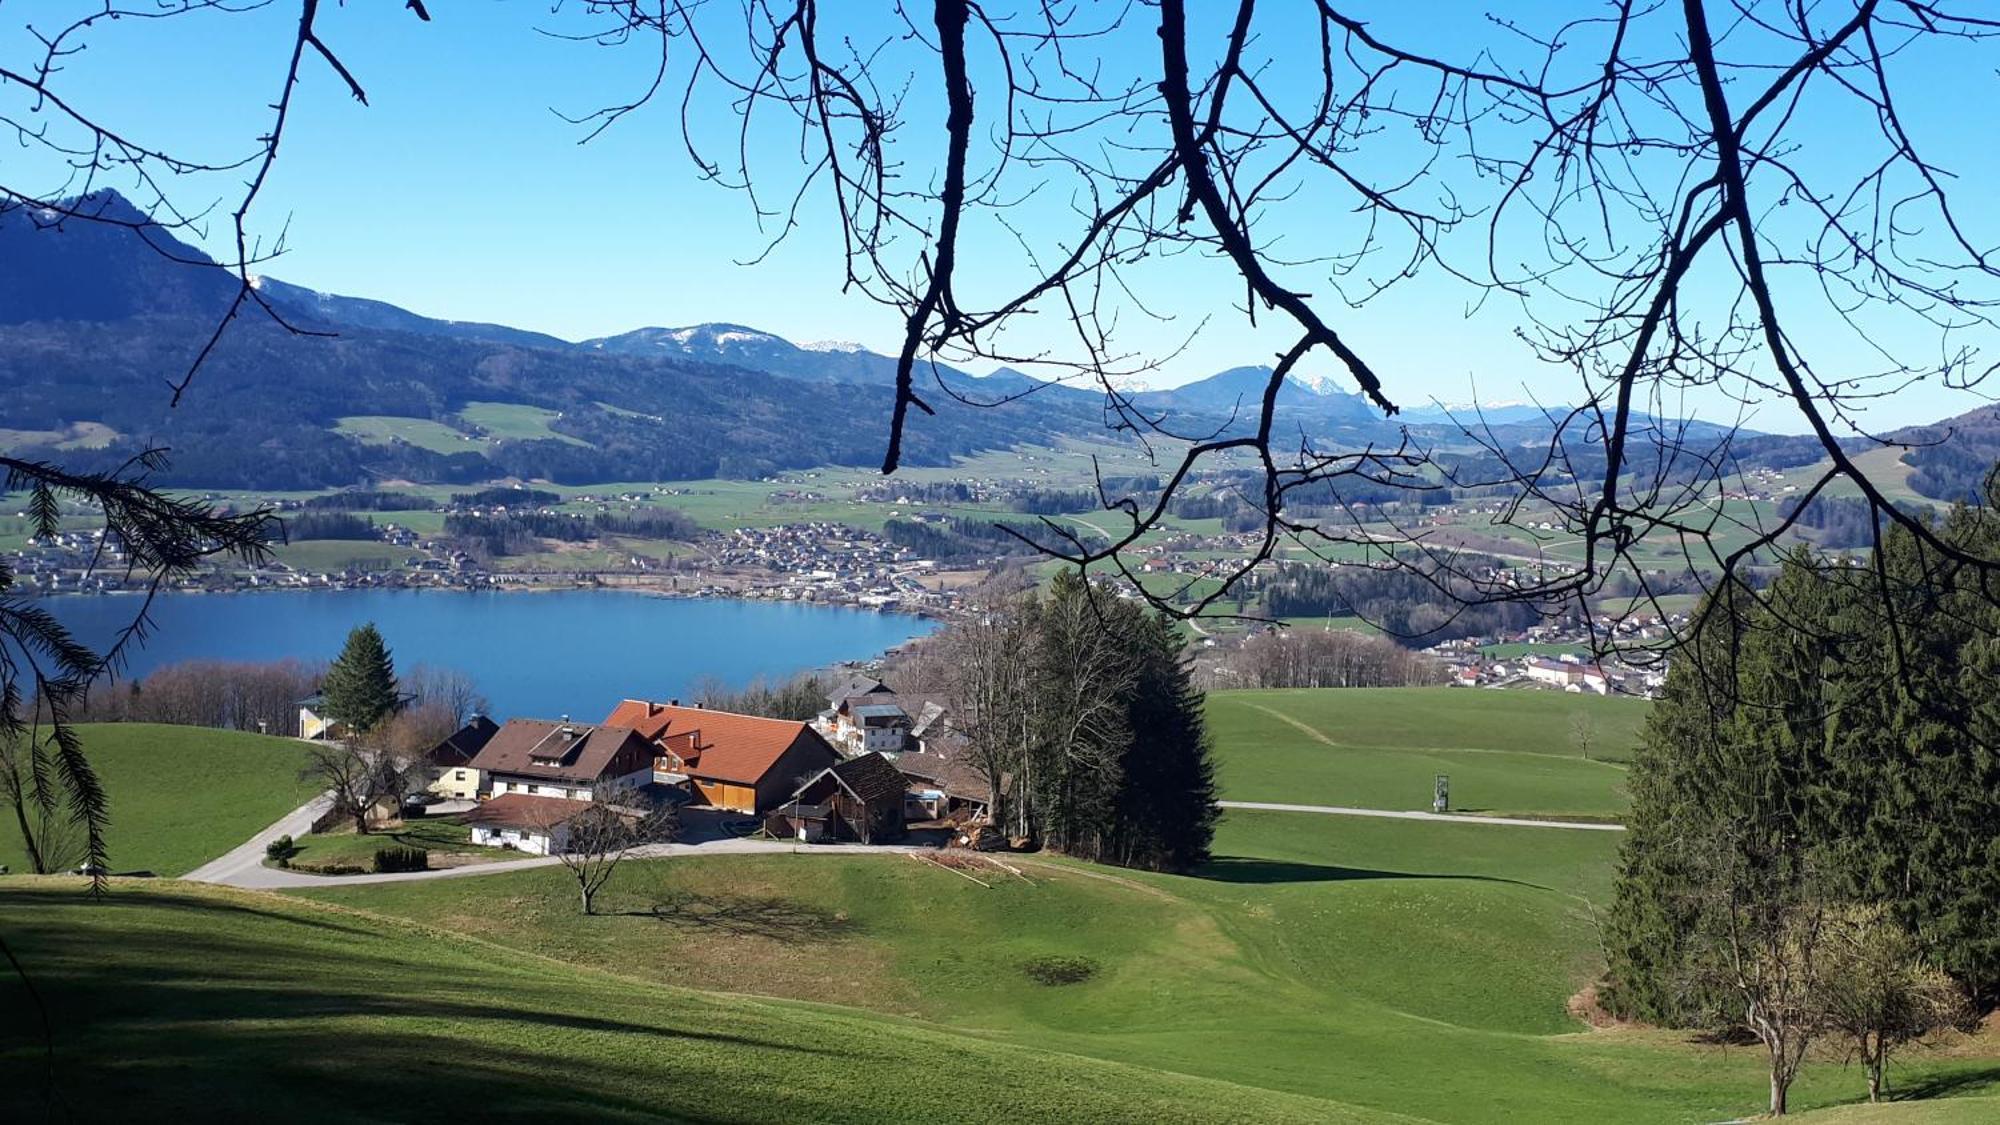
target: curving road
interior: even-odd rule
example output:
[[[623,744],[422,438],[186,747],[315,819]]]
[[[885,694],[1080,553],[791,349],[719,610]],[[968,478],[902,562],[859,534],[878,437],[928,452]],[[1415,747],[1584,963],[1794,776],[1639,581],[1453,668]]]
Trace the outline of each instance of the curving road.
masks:
[[[360,885],[478,876],[560,864],[558,857],[537,856],[426,871],[344,876],[322,876],[264,866],[265,847],[282,835],[302,836],[309,832],[311,824],[331,808],[331,796],[323,795],[297,809],[221,857],[182,877],[191,881],[251,889],[272,890]],[[632,859],[698,855],[796,853],[811,854],[899,854],[935,851],[935,847],[916,845],[868,845],[835,843],[802,845],[784,841],[725,838],[701,842],[646,845],[628,853]]]

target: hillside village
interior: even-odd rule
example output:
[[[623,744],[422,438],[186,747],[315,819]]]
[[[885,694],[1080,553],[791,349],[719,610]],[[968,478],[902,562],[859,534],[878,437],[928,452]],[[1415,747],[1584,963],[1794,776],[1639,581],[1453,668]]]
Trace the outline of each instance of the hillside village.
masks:
[[[838,685],[812,722],[800,722],[733,713],[679,702],[626,699],[600,721],[518,718],[499,724],[478,715],[422,756],[430,778],[423,800],[409,809],[379,809],[383,819],[435,805],[438,812],[462,814],[475,844],[543,856],[565,851],[570,821],[604,801],[677,807],[692,832],[707,836],[764,833],[781,840],[887,843],[917,835],[930,842],[976,843],[993,787],[966,757],[963,739],[952,731],[941,698],[900,695],[880,680],[856,675]],[[337,740],[347,733],[320,713],[317,695],[300,703],[299,735],[308,740]]]

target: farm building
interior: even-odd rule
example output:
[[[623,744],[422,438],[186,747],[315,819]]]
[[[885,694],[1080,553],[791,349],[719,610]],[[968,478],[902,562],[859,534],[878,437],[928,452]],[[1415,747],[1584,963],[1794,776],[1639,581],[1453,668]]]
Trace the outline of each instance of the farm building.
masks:
[[[471,842],[476,845],[511,848],[534,855],[556,855],[567,847],[567,822],[592,807],[588,801],[510,793],[484,802],[464,817],[471,830]]]
[[[646,785],[653,779],[653,746],[627,727],[515,718],[499,728],[467,767],[485,773],[493,797],[520,794],[588,801],[599,787],[608,784]]]
[[[476,798],[481,788],[480,771],[472,766],[472,761],[499,730],[499,726],[484,715],[476,715],[468,722],[425,754],[432,779],[427,791],[448,799],[470,800]]]
[[[715,808],[758,815],[787,798],[798,780],[833,765],[840,756],[808,724],[641,700],[626,700],[613,711],[610,720],[630,725],[654,750],[654,780],[670,783],[685,783],[698,801]]]
[[[838,763],[819,772],[796,791],[792,799],[767,816],[766,828],[772,835],[810,841],[830,839],[877,843],[901,836],[904,831],[904,798],[909,779],[880,753],[868,753]]]

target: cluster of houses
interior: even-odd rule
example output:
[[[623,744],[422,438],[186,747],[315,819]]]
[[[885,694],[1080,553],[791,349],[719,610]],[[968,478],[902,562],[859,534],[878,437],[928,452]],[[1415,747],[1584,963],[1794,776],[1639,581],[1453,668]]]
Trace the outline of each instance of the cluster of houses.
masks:
[[[958,824],[981,818],[987,812],[989,786],[964,758],[962,742],[950,730],[938,699],[902,697],[876,679],[856,678],[835,689],[824,712],[810,723],[745,715],[671,702],[625,699],[598,723],[517,718],[500,725],[479,715],[428,753],[433,793],[442,798],[478,802],[466,815],[473,843],[546,855],[566,850],[568,824],[602,798],[632,794],[756,822],[774,836],[808,842],[839,839],[873,844],[899,838],[915,823]],[[302,705],[302,728],[324,738],[329,728],[305,724],[320,717]]]

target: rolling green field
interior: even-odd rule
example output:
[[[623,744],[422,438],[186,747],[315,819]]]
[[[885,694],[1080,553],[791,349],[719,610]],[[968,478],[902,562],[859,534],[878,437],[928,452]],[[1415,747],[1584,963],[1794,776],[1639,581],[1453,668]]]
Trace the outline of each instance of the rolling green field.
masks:
[[[366,444],[386,444],[397,440],[438,453],[483,452],[486,447],[483,441],[444,424],[427,419],[387,416],[348,416],[337,420],[335,432],[358,440]]]
[[[0,1120],[117,1119],[265,1120],[280,1105],[286,1121],[455,1120],[468,1115],[503,1121],[621,1120],[874,1122],[884,1120],[990,1121],[996,1102],[1016,1121],[1369,1121],[1337,1104],[956,1036],[919,1025],[804,1005],[699,993],[556,962],[446,932],[302,901],[182,885],[118,882],[104,901],[89,900],[77,882],[0,878],[0,920],[52,1016],[53,1065],[32,1033],[0,1039]],[[0,977],[0,1010],[23,1012],[27,1002],[14,976]]]
[[[84,748],[110,796],[111,821],[106,838],[113,871],[150,870],[164,876],[180,875],[231,849],[310,798],[312,790],[297,777],[306,757],[301,745],[293,740],[201,728],[138,724],[99,724],[82,726]],[[11,817],[0,818],[0,862],[18,872],[26,869],[21,839]]]
[[[272,554],[275,560],[295,569],[312,572],[342,571],[348,569],[385,569],[400,562],[411,554],[410,550],[379,541],[359,540],[303,540],[274,547]]]
[[[627,861],[586,918],[559,866],[419,882],[325,885],[273,896],[119,880],[103,905],[86,902],[75,881],[0,878],[0,927],[56,1013],[57,1083],[74,1118],[104,1117],[145,1097],[148,1111],[244,1117],[279,1097],[298,1121],[353,1119],[358,1089],[380,1117],[454,1116],[476,1100],[483,1116],[602,1119],[1151,1121],[1714,1122],[1755,1115],[1763,1101],[1762,1053],[1653,1029],[1588,1029],[1567,1007],[1603,970],[1595,919],[1610,896],[1618,834],[1233,809],[1222,818],[1210,864],[1186,877],[1127,871],[1032,855],[953,871],[902,854],[778,853]],[[1609,747],[1630,747],[1644,704],[1563,694],[1404,689],[1220,693],[1209,701],[1226,798],[1294,779],[1277,800],[1332,803],[1420,768],[1424,799],[1433,757],[1540,810],[1582,799],[1584,778],[1538,767],[1617,771],[1564,754],[1570,714],[1586,709]],[[1892,1084],[1938,1100],[1866,1108],[1862,1077],[1829,1046],[1794,1087],[1794,1109],[1839,1125],[1981,1121],[2000,1093],[2000,1047],[1990,1034],[1908,1052]],[[18,1037],[0,1040],[0,1120],[39,1115],[39,1047]],[[214,855],[277,813],[220,832],[190,817],[178,829]],[[21,999],[13,979],[0,974],[0,1007]],[[113,777],[114,797],[146,776],[129,769]],[[178,756],[210,758],[205,741]]]
[[[1208,719],[1216,742],[1220,784],[1225,799],[1388,809],[1428,809],[1436,773],[1450,776],[1453,809],[1465,812],[1613,818],[1625,808],[1623,761],[1628,758],[1647,705],[1642,701],[1539,691],[1488,691],[1458,688],[1218,692],[1208,696]],[[1573,715],[1589,715],[1592,760],[1583,760],[1573,739]]]
[[[558,440],[572,445],[587,446],[587,442],[553,430],[550,424],[560,416],[559,412],[526,405],[483,402],[468,402],[458,416],[496,440]]]
[[[997,868],[972,872],[982,883],[901,856],[771,855],[649,861],[621,867],[596,918],[582,917],[562,871],[543,869],[429,883],[329,887],[303,896],[398,917],[586,968],[606,969],[657,983],[856,1008],[997,1043],[1138,1066],[1361,1107],[1384,1120],[1702,1122],[1754,1113],[1763,1090],[1758,1051],[1698,1044],[1679,1034],[1635,1030],[1589,1031],[1565,1013],[1566,1000],[1601,969],[1591,911],[1608,895],[1615,835],[1264,812],[1229,812],[1217,841],[1215,862],[1192,878],[1121,872],[1057,860],[1009,859],[1025,878]],[[1989,1057],[1912,1054],[1900,1078],[1907,1084],[1992,1089],[2000,1073]],[[1828,1059],[1809,1067],[1794,1096],[1799,1109],[1850,1102],[1862,1095],[1859,1073]],[[1045,961],[1089,966],[1088,980],[1059,986],[1034,984],[1023,969]]]

